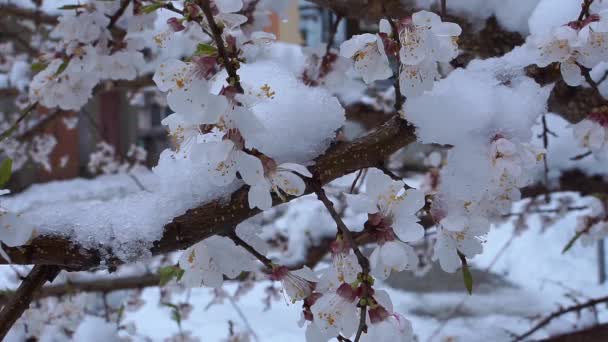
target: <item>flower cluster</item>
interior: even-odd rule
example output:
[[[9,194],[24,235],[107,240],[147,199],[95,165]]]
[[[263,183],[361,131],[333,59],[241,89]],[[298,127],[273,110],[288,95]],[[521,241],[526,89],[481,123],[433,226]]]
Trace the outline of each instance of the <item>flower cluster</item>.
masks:
[[[582,21],[575,21],[559,27],[554,28],[549,32],[531,37],[532,46],[538,50],[539,55],[536,64],[541,67],[545,67],[552,63],[556,62],[560,64],[560,71],[565,82],[571,86],[579,86],[585,81],[581,71],[581,66],[588,69],[592,69],[601,62],[607,61],[608,51],[608,12],[604,11],[598,14],[591,15]]]
[[[140,51],[144,48],[144,41],[136,35],[144,29],[152,28],[156,17],[155,13],[145,14],[133,1],[125,10],[126,15],[121,23],[112,23],[110,18],[119,8],[120,2],[92,1],[83,4],[72,10],[64,10],[59,18],[59,22],[50,35],[60,41],[48,51],[45,51],[40,59],[47,67],[35,75],[30,83],[29,94],[30,100],[49,108],[58,107],[67,110],[77,110],[86,104],[92,94],[93,88],[102,80],[132,80],[136,78],[138,71],[145,63],[143,55]],[[113,29],[127,30],[119,39],[111,33]]]
[[[434,81],[439,77],[437,62],[449,62],[458,55],[457,37],[461,34],[461,28],[456,24],[443,22],[437,14],[426,11],[421,11],[413,14],[411,18],[392,24],[386,19],[381,20],[379,33],[375,35],[371,34],[358,35],[343,43],[341,47],[341,55],[352,59],[356,70],[363,78],[366,83],[389,78],[393,75],[388,56],[398,57],[400,63],[399,80],[401,91],[407,97],[419,96],[425,92],[432,89]]]

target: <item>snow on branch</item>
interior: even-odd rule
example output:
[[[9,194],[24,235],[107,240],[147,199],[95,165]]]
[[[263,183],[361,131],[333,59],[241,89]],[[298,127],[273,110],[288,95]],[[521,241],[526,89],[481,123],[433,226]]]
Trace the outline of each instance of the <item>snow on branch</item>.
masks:
[[[397,117],[393,117],[372,133],[350,143],[337,143],[324,154],[316,159],[316,164],[310,169],[323,185],[337,178],[360,169],[380,165],[386,158],[399,149],[415,141],[414,129]],[[228,234],[241,222],[259,213],[259,209],[249,209],[246,186],[232,194],[229,204],[219,199],[199,207],[191,209],[165,226],[162,239],[154,243],[151,253],[157,255],[186,248],[211,236]],[[84,270],[99,267],[103,260],[106,266],[121,263],[118,258],[112,256],[112,251],[103,251],[83,248],[73,242],[57,236],[38,236],[29,245],[5,248],[13,263],[18,264],[42,264],[57,265],[70,270]],[[283,202],[277,197],[273,195],[273,205],[278,205]],[[101,256],[109,252],[109,257]],[[6,264],[6,259],[0,261]],[[305,191],[310,194],[311,189]]]

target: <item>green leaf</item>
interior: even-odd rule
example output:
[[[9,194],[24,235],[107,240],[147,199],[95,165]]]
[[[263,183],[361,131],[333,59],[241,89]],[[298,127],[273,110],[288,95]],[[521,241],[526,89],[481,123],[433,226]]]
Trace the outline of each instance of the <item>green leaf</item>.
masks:
[[[12,167],[12,161],[9,157],[9,159],[5,159],[0,166],[0,188],[5,186],[8,181],[10,180]]]
[[[155,3],[153,4],[152,4],[145,6],[141,9],[142,13],[147,14],[151,13],[159,9],[164,7],[166,5],[163,3]]]
[[[82,4],[73,4],[71,5],[65,5],[58,8],[60,10],[73,10],[77,9],[82,8],[86,5]]]
[[[465,255],[459,251],[457,251],[457,253],[461,261],[462,265],[462,269],[463,279],[469,295],[471,295],[473,290],[473,278],[468,265],[467,260]]]
[[[163,267],[159,269],[160,282],[159,283],[160,286],[164,286],[172,280],[172,279],[181,280],[182,277],[185,271],[177,266],[166,266],[168,267]]]
[[[33,63],[31,66],[31,71],[35,73],[37,73],[43,70],[47,67],[47,65],[42,63]]]
[[[197,49],[196,50],[195,55],[200,56],[212,56],[217,54],[217,48],[211,45],[201,43],[197,45]]]
[[[60,65],[55,74],[55,76],[59,75],[65,71],[69,64],[70,60],[71,59],[67,59]]]
[[[470,296],[472,294],[473,288],[473,278],[469,268],[468,265],[463,265],[462,270],[463,277],[465,285]]]
[[[587,230],[582,230],[578,232],[577,232],[571,240],[569,240],[569,241],[563,249],[561,254],[565,254],[574,244]]]

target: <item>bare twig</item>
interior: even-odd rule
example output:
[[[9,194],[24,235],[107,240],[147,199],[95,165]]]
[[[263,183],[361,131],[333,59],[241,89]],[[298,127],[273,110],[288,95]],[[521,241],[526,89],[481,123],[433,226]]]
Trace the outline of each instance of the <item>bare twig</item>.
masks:
[[[274,265],[272,261],[265,256],[259,252],[253,247],[239,237],[235,232],[231,232],[228,236],[235,244],[241,247],[255,257],[267,267],[272,269]]]
[[[357,260],[362,269],[363,278],[367,278],[370,272],[370,266],[369,261],[361,252],[351,232],[335,209],[332,201],[327,196],[324,190],[318,181],[313,180],[308,184],[316,194],[318,198],[324,205],[334,220],[340,232],[346,241],[348,245],[350,245],[357,258]],[[367,330],[366,324],[367,306],[365,303],[360,305],[360,320],[356,335],[354,342],[358,342],[360,339],[363,332]],[[362,286],[361,298],[366,300],[368,295],[366,286]]]
[[[223,30],[218,26],[214,19],[212,10],[210,6],[209,0],[198,0],[197,2],[203,11],[207,20],[209,26],[213,35],[214,40],[216,43],[219,55],[228,74],[228,83],[236,88],[239,93],[243,93],[243,89],[240,83],[239,77],[237,73],[237,68],[233,60],[229,55],[226,49],[222,35]]]
[[[395,90],[395,107],[394,107],[397,112],[401,111],[406,100],[401,91],[400,85],[399,72],[395,76],[394,86]],[[400,44],[399,37],[399,30],[396,22],[390,17],[385,17],[391,25],[393,38],[397,44]]]
[[[581,11],[577,20],[580,22],[581,21],[590,16],[590,6],[593,4],[594,0],[583,0],[582,4],[581,5]]]
[[[0,135],[0,142],[1,142],[10,136],[18,127],[20,123],[24,120],[32,113],[34,109],[38,104],[38,102],[35,102],[27,107],[21,114],[17,120],[13,123],[14,124]]]
[[[524,340],[529,337],[537,331],[544,327],[554,319],[565,314],[572,312],[577,312],[587,308],[593,307],[599,304],[603,303],[608,302],[608,296],[587,301],[587,302],[561,309],[556,311],[545,318],[538,323],[532,328],[523,334],[516,337],[512,342],[516,342]]]
[[[110,21],[108,25],[107,24],[107,29],[112,29],[115,25],[117,21],[121,18],[129,4],[130,4],[131,0],[121,0],[121,3],[119,9],[111,16],[110,17]]]
[[[56,266],[36,265],[22,282],[21,284],[15,293],[5,305],[0,313],[0,340],[4,339],[4,338],[14,324],[28,308],[36,293],[47,281],[52,281],[60,271],[60,268]]]

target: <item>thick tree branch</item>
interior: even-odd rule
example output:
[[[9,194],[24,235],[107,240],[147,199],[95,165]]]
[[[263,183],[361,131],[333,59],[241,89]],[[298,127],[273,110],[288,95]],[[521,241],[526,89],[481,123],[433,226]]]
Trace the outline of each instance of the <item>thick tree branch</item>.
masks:
[[[378,165],[397,150],[415,141],[415,133],[413,128],[397,117],[393,117],[369,135],[349,143],[338,143],[328,149],[325,154],[317,158],[310,170],[319,177],[319,181],[324,185],[337,178],[361,169]],[[151,252],[155,255],[162,254],[186,248],[213,235],[227,235],[242,221],[259,213],[261,211],[249,209],[247,195],[247,187],[243,188],[233,193],[228,203],[219,199],[190,210],[178,217],[164,227],[163,239],[155,242]],[[4,247],[14,264],[44,264],[57,265],[72,270],[85,270],[99,266],[102,260],[100,251],[84,248],[64,238],[56,236],[38,236],[29,245],[18,247]],[[120,264],[121,260],[111,258],[104,263],[110,266]],[[99,246],[100,250],[111,253],[107,246]],[[282,203],[280,199],[274,198],[274,206]],[[313,189],[306,189],[309,194]],[[3,259],[0,263],[7,263]]]
[[[21,284],[15,293],[5,305],[0,313],[0,340],[4,339],[4,338],[16,321],[20,318],[24,311],[28,309],[31,302],[34,298],[35,294],[47,281],[51,281],[56,277],[60,270],[60,268],[55,266],[41,265],[36,265],[31,271]]]

